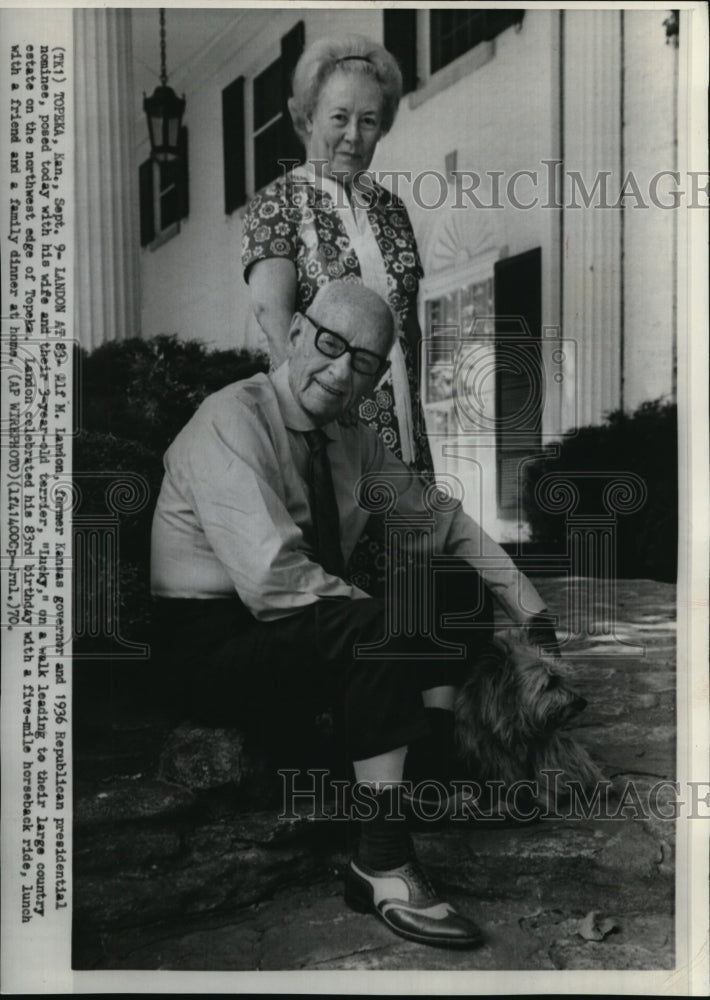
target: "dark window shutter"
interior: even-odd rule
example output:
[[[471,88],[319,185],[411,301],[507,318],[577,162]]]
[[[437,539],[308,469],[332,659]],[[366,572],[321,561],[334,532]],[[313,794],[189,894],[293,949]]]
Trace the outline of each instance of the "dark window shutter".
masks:
[[[430,72],[434,73],[483,41],[490,41],[511,25],[520,25],[526,11],[517,9],[467,9],[430,10]]]
[[[177,219],[179,220],[187,217],[189,213],[189,167],[188,144],[188,130],[184,125],[180,130],[178,141],[178,148],[179,158],[176,165],[177,207]]]
[[[279,160],[283,159],[284,137],[285,125],[281,117],[258,134],[254,140],[254,178],[255,190],[259,190],[282,173],[282,169],[279,165]]]
[[[305,47],[305,26],[304,21],[298,21],[281,39],[281,104],[283,117],[282,124],[282,135],[280,157],[285,160],[295,160],[300,162],[303,158],[303,151],[300,141],[294,132],[288,108],[288,101],[292,94],[292,79],[295,68]]]
[[[245,132],[244,77],[240,76],[222,91],[222,122],[223,144],[225,212],[229,214],[246,202]]]
[[[503,9],[490,9],[485,11],[483,38],[485,41],[491,40],[511,25],[521,25],[525,15],[525,11],[521,9]]]
[[[495,367],[497,487],[499,512],[503,515],[517,515],[519,507],[519,472],[522,460],[540,451],[544,384],[541,362],[542,281],[541,248],[496,262],[494,274],[496,361]]]
[[[180,131],[178,138],[178,156],[176,160],[160,165],[159,169],[160,181],[160,230],[163,231],[187,216],[189,209],[189,173],[187,135],[187,129],[183,126]]]
[[[305,26],[304,21],[298,21],[281,39],[282,81],[282,98],[283,110],[287,113],[287,102],[292,93],[292,75],[305,46]]]
[[[282,71],[282,60],[280,56],[264,69],[254,78],[253,87],[253,126],[256,132],[276,117],[283,113],[284,101]]]
[[[417,34],[416,29],[417,11],[413,9],[383,11],[384,25],[384,46],[398,61],[403,77],[403,93],[405,94],[415,89],[417,85]]]
[[[140,243],[143,248],[151,243],[155,237],[154,218],[153,162],[151,157],[139,165],[139,196],[140,218]]]

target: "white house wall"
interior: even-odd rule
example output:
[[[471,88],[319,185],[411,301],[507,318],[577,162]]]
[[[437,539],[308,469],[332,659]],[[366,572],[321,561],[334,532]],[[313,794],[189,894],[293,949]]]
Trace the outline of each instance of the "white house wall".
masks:
[[[631,170],[638,180],[646,208],[634,197],[625,198],[624,223],[624,306],[623,401],[626,408],[633,409],[646,400],[662,397],[672,398],[675,390],[676,291],[674,282],[678,212],[655,206],[648,193],[651,180],[661,170],[675,171],[677,167],[674,130],[678,63],[678,49],[666,43],[662,23],[667,11],[626,11],[624,21],[624,42],[625,48],[624,145],[625,172]],[[658,200],[673,205],[672,189],[688,190],[687,183],[667,176],[658,186]]]
[[[380,142],[373,169],[444,172],[445,154],[457,150],[457,170],[505,171],[505,179],[518,169],[545,170],[541,162],[565,154],[565,168],[582,170],[589,184],[598,169],[633,170],[645,181],[662,164],[673,168],[675,48],[664,43],[661,10],[624,12],[624,136],[621,156],[621,11],[565,11],[564,105],[567,122],[563,141],[560,128],[559,11],[528,10],[521,30],[509,29],[496,39],[491,60],[422,102],[419,91],[404,99],[392,133]],[[560,212],[552,209],[465,209],[490,231],[501,254],[516,254],[539,244],[543,258],[543,325],[565,324],[561,335],[578,339],[589,375],[581,376],[582,412],[592,420],[623,399],[626,406],[672,390],[673,308],[670,277],[675,213],[661,209],[635,210],[627,198],[624,215],[623,324],[622,320],[620,216],[613,212],[567,212],[564,227],[567,250],[561,253]],[[222,346],[243,345],[248,298],[239,261],[242,211],[226,217],[223,202],[221,90],[238,75],[253,76],[278,55],[279,38],[300,17],[306,21],[306,39],[355,29],[376,38],[382,37],[382,10],[247,11],[236,17],[234,31],[223,31],[218,47],[170,82],[186,94],[190,152],[190,213],[178,236],[154,250],[141,250],[142,301],[140,333],[175,332]],[[432,229],[450,209],[424,210],[415,205],[408,184],[402,188],[424,256]],[[552,432],[569,423],[570,411],[555,396],[547,402],[544,430]],[[607,374],[605,396],[593,404],[594,386],[584,383],[599,371],[597,359]],[[590,283],[590,249],[595,240],[606,274]],[[591,214],[589,245],[577,247],[576,231],[584,214]],[[137,163],[147,155],[147,137],[139,119]],[[560,280],[565,281],[567,308],[560,310]],[[523,200],[529,191],[523,178],[516,189]],[[172,9],[169,16],[175,33],[180,11]],[[485,175],[477,194],[485,199]],[[591,317],[590,301],[602,311]]]
[[[577,347],[576,397],[573,401],[579,422],[599,423],[606,412],[619,406],[621,395],[621,303],[622,299],[621,212],[597,207],[597,198],[586,208],[581,197],[574,195],[571,182],[566,188],[564,218],[563,324],[566,336],[573,339]],[[565,174],[579,172],[588,191],[606,173],[610,200],[621,189],[622,173],[621,108],[622,95],[621,10],[578,10],[564,13],[563,133]],[[573,426],[573,412],[567,412],[565,423]]]
[[[418,207],[407,184],[401,187],[419,243],[426,277],[422,292],[424,299],[429,282],[446,285],[447,273],[461,271],[467,251],[471,267],[482,257],[497,259],[541,246],[543,271],[542,294],[543,325],[559,328],[559,212],[544,208],[518,209],[508,202],[504,184],[517,170],[536,170],[541,178],[547,170],[542,161],[559,155],[558,75],[559,53],[558,12],[527,11],[521,30],[509,29],[494,40],[492,57],[477,69],[422,102],[419,92],[404,99],[392,133],[380,143],[374,167],[384,170],[411,170],[414,176],[432,170],[445,174],[445,156],[455,150],[457,171],[477,173],[483,180],[475,193],[483,206],[496,204],[487,172],[502,172],[500,208],[476,207],[465,195],[458,198],[465,208],[454,208],[455,194],[439,209]],[[441,456],[443,446],[450,452],[451,444],[434,437],[431,446],[438,471],[452,471],[464,482],[467,510],[501,541],[515,541],[524,530],[518,519],[500,519],[497,514],[495,433],[465,435],[461,460],[445,462]],[[543,432],[559,434],[560,389],[549,379],[543,421]],[[456,247],[446,269],[435,272],[435,263],[442,267],[443,258],[434,254],[438,229],[449,228],[448,245]],[[523,205],[533,200],[533,187],[522,178],[514,193]],[[436,202],[438,185],[434,182],[421,192],[429,205]],[[543,347],[548,360],[553,347],[552,340]],[[487,392],[493,395],[493,378]]]
[[[142,334],[171,331],[224,346],[243,344],[247,289],[242,285],[239,258],[241,210],[229,217],[224,214],[221,118],[221,90],[239,75],[252,76],[277,57],[280,37],[300,15],[306,22],[306,42],[328,33],[357,30],[377,38],[382,36],[382,11],[343,10],[333,11],[249,12],[261,22],[255,37],[250,37],[247,51],[236,50],[205,77],[203,66],[196,69],[199,85],[192,88],[189,77],[170,79],[176,90],[186,93],[190,156],[190,213],[178,236],[153,251],[145,248],[140,255],[143,283]],[[508,174],[520,168],[535,168],[557,148],[556,50],[557,44],[556,12],[528,12],[521,32],[510,29],[496,40],[496,53],[488,64],[412,109],[405,97],[392,133],[381,141],[372,169],[436,170],[444,173],[444,154],[457,149],[459,170],[502,170]],[[542,244],[546,270],[544,309],[546,322],[557,323],[556,246],[558,222],[551,211],[487,210],[472,208],[465,210],[486,215],[485,224],[494,228],[500,250],[512,254]],[[439,211],[421,211],[413,202],[409,185],[400,187],[422,247]],[[148,155],[147,136],[139,146],[137,161]],[[485,199],[485,176],[479,192]],[[525,183],[520,185],[521,196],[526,196]]]
[[[193,68],[199,85],[192,87],[190,75],[171,77],[170,84],[187,98],[186,122],[189,138],[190,211],[177,236],[155,250],[141,250],[143,299],[140,330],[144,337],[163,332],[202,340],[216,347],[244,347],[249,298],[240,267],[242,209],[227,217],[224,210],[221,91],[238,76],[252,77],[278,57],[280,37],[299,19],[305,20],[307,41],[336,31],[353,30],[376,36],[381,30],[382,11],[308,11],[290,12],[260,9],[235,19],[235,31],[225,31],[219,49]],[[139,161],[148,155],[147,135],[139,151]],[[177,23],[180,12],[171,9],[170,18]],[[251,125],[250,108],[247,110],[247,132]]]
[[[665,43],[662,10],[527,10],[520,30],[509,28],[478,54],[473,49],[403,99],[393,131],[380,142],[372,169],[445,173],[445,157],[456,152],[456,170],[480,174],[479,199],[490,204],[489,171],[501,171],[503,208],[427,209],[415,204],[410,183],[400,183],[399,191],[409,209],[423,259],[427,284],[446,284],[448,274],[540,247],[542,254],[542,308],[544,368],[548,374],[542,433],[547,440],[584,423],[600,421],[609,410],[673,392],[674,309],[673,248],[675,213],[658,209],[617,211],[549,207],[545,161],[560,159],[564,171],[579,170],[589,188],[600,170],[611,171],[610,190],[617,192],[624,170],[634,169],[644,184],[660,166],[673,170],[676,51]],[[279,55],[280,38],[299,18],[305,21],[306,44],[323,35],[355,31],[382,40],[383,10],[341,9],[251,10],[241,12],[169,83],[187,98],[186,124],[189,132],[190,211],[178,235],[156,248],[140,251],[142,293],[141,334],[174,333],[221,347],[248,346],[249,295],[240,273],[241,209],[228,216],[224,212],[221,91],[240,74],[249,81]],[[498,521],[495,504],[495,449],[482,446],[474,456],[481,468],[480,491],[474,498],[484,525],[505,540],[517,536],[519,523]],[[503,187],[520,170],[535,171],[538,187],[521,179],[515,191],[521,201],[538,197],[537,207],[522,209],[510,204]],[[442,257],[438,234],[447,226],[456,231],[455,252],[448,264]],[[566,346],[561,383],[553,381],[551,356],[561,337]],[[146,130],[137,116],[137,166],[148,154]],[[434,181],[421,192],[431,202],[439,189]],[[247,155],[247,188],[253,192],[252,166]],[[247,99],[246,132],[251,132],[251,106]],[[171,8],[173,31],[181,14]],[[472,495],[478,489],[470,469]]]

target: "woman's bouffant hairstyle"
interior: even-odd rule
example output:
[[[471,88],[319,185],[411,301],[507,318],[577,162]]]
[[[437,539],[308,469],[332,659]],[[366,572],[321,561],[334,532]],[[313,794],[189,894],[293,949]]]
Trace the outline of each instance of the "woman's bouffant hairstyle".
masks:
[[[362,35],[350,34],[335,38],[321,38],[312,43],[303,53],[293,73],[293,96],[288,103],[295,132],[306,146],[308,137],[306,122],[314,112],[322,87],[336,69],[348,74],[362,74],[374,79],[379,85],[382,95],[382,129],[385,134],[392,127],[402,93],[402,76],[396,60],[385,48]]]

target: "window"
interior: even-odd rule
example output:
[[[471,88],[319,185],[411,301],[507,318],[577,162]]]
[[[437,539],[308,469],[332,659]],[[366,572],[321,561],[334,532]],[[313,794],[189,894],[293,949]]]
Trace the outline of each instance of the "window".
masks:
[[[147,246],[163,235],[177,231],[178,223],[189,215],[188,129],[182,126],[178,142],[179,158],[172,163],[158,164],[150,158],[143,162],[139,168],[140,226],[141,246]]]
[[[536,249],[502,260],[483,262],[441,290],[429,291],[424,300],[425,346],[423,389],[425,415],[437,471],[455,474],[470,485],[472,461],[477,462],[483,471],[482,494],[486,494],[486,520],[494,508],[500,521],[519,519],[521,477],[525,461],[541,451],[545,383],[541,355],[541,249]]]
[[[466,345],[493,340],[493,276],[480,280],[474,280],[451,292],[426,301],[426,334],[431,338],[428,344],[428,361],[426,373],[425,396],[427,404],[440,405],[450,405],[453,398],[454,369],[461,360],[460,353],[452,366],[451,345],[455,340],[457,352],[466,352]]]
[[[434,73],[477,45],[484,41],[489,41],[510,25],[522,23],[525,11],[521,10],[501,9],[491,10],[450,9],[430,11],[430,73]]]
[[[282,173],[281,160],[300,161],[303,157],[301,145],[294,133],[288,108],[288,100],[291,95],[291,77],[305,45],[304,21],[300,21],[280,39],[280,56],[253,78],[250,87],[241,76],[222,91],[225,211],[228,215],[247,201],[247,148],[251,151],[252,191],[258,190]],[[246,102],[250,96],[252,107],[252,124],[250,140],[247,144]]]
[[[468,9],[422,10],[397,8],[383,11],[383,31],[384,45],[397,59],[402,71],[405,94],[425,86],[431,76],[483,42],[489,42],[508,27],[521,24],[525,15],[525,10],[501,9]],[[480,51],[482,63],[492,57],[492,48],[488,46],[489,52]],[[476,65],[467,67],[467,71],[474,69]]]
[[[466,486],[465,508],[473,517],[481,518],[482,511],[474,496],[477,488],[472,481],[472,449],[490,440],[494,416],[495,395],[492,380],[486,376],[494,350],[494,288],[492,260],[487,259],[455,279],[446,288],[424,291],[423,317],[425,337],[423,396],[427,427],[437,474],[455,474]],[[492,457],[490,446],[484,458]]]

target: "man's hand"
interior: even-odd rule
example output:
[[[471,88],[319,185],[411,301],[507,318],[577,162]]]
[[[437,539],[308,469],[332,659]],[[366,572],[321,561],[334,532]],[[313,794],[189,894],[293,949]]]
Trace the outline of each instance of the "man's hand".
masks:
[[[553,619],[549,612],[546,610],[533,615],[527,622],[523,633],[528,645],[542,647],[546,654],[559,658],[561,655],[558,641],[553,623]]]

